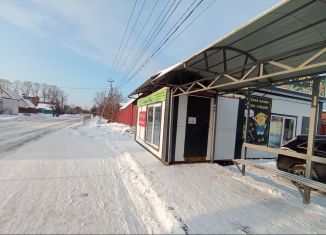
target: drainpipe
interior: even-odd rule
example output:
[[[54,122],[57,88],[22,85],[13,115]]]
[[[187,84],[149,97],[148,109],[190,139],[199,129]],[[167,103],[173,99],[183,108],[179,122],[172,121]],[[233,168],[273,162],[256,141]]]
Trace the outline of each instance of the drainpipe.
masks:
[[[213,123],[212,132],[213,130],[212,146],[211,163],[213,164],[215,159],[216,149],[216,137],[217,121],[217,111],[218,99],[218,95],[216,95],[214,99],[213,110]]]
[[[247,134],[249,126],[249,120],[250,106],[251,92],[248,88],[247,93],[247,105],[246,110],[247,108],[246,118],[244,135],[244,140],[243,144],[247,142]],[[245,160],[247,157],[247,149],[246,147],[242,147],[241,158],[241,159]],[[242,166],[241,171],[244,176],[245,174],[245,168],[246,168],[244,164],[242,164]]]
[[[173,112],[174,104],[173,93],[173,89],[170,89],[170,95],[169,100],[170,98],[169,111],[169,127],[168,136],[169,134],[168,141],[168,163],[170,166],[172,159],[172,145],[173,123]]]

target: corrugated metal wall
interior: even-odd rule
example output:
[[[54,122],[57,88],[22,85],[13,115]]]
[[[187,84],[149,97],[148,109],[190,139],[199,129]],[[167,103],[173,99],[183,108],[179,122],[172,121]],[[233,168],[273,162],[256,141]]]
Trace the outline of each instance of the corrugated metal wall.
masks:
[[[136,117],[137,119],[137,106],[133,104],[129,104],[125,109],[121,110],[118,111],[116,115],[116,122],[131,126],[136,126],[137,122]]]

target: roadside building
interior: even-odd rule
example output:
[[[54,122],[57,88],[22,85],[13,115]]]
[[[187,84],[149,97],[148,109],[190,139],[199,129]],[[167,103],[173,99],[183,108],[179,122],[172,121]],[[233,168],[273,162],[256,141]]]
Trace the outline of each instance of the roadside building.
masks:
[[[36,113],[39,111],[36,108],[36,107],[29,99],[23,98],[20,100],[19,101],[19,113]]]
[[[54,109],[54,105],[50,103],[46,102],[39,102],[39,104],[37,106],[38,113],[49,114],[53,114]]]
[[[198,162],[213,161],[229,161],[236,158],[240,158],[244,136],[246,97],[240,94],[232,94],[220,95],[216,98],[207,94],[178,96],[174,98],[173,117],[173,126],[169,125],[170,105],[168,98],[170,93],[168,88],[163,88],[138,100],[136,141],[146,148],[162,161],[166,163]],[[310,95],[279,88],[261,89],[252,93],[250,115],[252,123],[248,132],[248,141],[257,144],[277,148],[299,134],[307,134],[310,112]],[[248,150],[248,158],[275,158],[277,154]],[[326,99],[322,98],[319,103],[321,108]],[[171,140],[167,135],[172,131]],[[168,160],[169,150],[172,158]],[[214,114],[214,107],[217,107],[216,114]],[[257,123],[259,118],[262,123]],[[259,105],[254,105],[255,101]]]
[[[320,75],[326,72],[326,50],[325,46],[326,24],[324,15],[326,5],[319,1],[284,1],[190,57],[154,75],[129,95],[134,96],[142,94],[143,97],[137,100],[137,121],[136,140],[164,163],[215,161],[221,161],[240,158],[242,146],[248,149],[246,158],[275,157],[281,145],[298,134],[306,134],[310,122],[309,140],[311,144],[316,120],[320,122],[323,98],[319,98]],[[303,81],[313,81],[312,96],[277,88],[282,85],[297,83]],[[244,138],[247,144],[242,145]]]
[[[22,98],[19,94],[13,91],[7,89],[1,88],[0,89],[0,114],[14,114],[14,115],[18,114],[19,110],[19,102]]]
[[[23,98],[29,100],[33,103],[35,107],[39,104],[40,100],[41,99],[37,96],[34,97],[30,96],[23,95]]]
[[[115,122],[120,123],[131,126],[136,126],[137,122],[137,109],[136,100],[134,99],[130,99],[129,101],[125,103],[121,106],[116,114]]]

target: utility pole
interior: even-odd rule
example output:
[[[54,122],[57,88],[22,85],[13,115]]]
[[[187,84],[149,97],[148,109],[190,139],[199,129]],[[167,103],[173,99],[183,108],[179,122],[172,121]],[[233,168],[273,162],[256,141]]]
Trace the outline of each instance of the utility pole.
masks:
[[[99,124],[103,116],[105,108],[106,108],[108,101],[108,97],[110,97],[112,93],[113,89],[113,84],[114,80],[110,79],[106,81],[110,83],[110,89],[108,95],[105,99],[106,99],[104,103],[104,106],[102,112],[100,116],[99,122]]]

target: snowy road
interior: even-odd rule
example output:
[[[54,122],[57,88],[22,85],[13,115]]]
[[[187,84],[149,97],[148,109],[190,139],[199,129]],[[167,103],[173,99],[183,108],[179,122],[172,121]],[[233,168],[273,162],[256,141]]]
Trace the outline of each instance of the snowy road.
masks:
[[[1,138],[0,147],[0,154],[1,158],[5,157],[9,153],[14,150],[17,149],[25,144],[36,140],[50,133],[80,121],[80,118],[77,117],[72,119],[58,118],[37,119],[25,120],[17,122],[13,121],[4,121],[0,122],[0,140]]]
[[[291,184],[273,176],[261,176],[265,174],[249,170],[245,178],[233,167],[224,167],[214,164],[197,164],[165,166],[133,141],[133,137],[125,132],[128,128],[118,125],[102,125],[98,128],[94,120],[84,125],[75,124],[50,133],[27,143],[12,151],[7,151],[5,157],[0,152],[0,233],[158,233],[236,233],[240,234],[259,233],[324,233],[326,229],[326,200],[324,195],[314,192],[311,205],[303,205],[299,194]],[[8,126],[7,130],[14,134],[14,130]],[[24,125],[20,122],[14,125]]]

